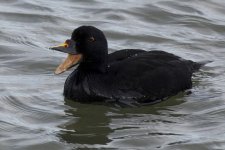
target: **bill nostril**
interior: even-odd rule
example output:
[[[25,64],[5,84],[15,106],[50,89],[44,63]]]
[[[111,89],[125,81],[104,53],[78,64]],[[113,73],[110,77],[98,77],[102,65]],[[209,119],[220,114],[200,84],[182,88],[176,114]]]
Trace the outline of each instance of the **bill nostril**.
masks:
[[[64,47],[66,48],[70,47],[68,46],[71,45],[71,40],[67,39],[65,42],[65,43]]]

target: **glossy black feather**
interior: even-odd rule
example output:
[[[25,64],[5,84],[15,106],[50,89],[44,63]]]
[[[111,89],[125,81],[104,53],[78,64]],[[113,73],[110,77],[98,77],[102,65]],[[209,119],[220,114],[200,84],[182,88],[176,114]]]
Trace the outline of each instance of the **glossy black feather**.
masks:
[[[95,45],[91,45],[89,50],[88,43],[86,43],[86,48],[82,53],[86,54],[89,61],[84,60],[72,74],[67,79],[65,84],[64,93],[66,98],[78,101],[87,102],[109,100],[124,102],[150,103],[176,94],[179,92],[192,87],[191,77],[193,72],[201,66],[199,64],[192,61],[183,59],[170,53],[162,51],[151,51],[147,52],[143,50],[122,50],[108,55],[107,59],[102,56],[96,56],[105,54],[107,51],[107,43],[101,42],[102,36],[105,36],[101,31],[93,27],[89,27],[84,26],[75,30],[73,35],[78,41],[90,36],[88,32],[91,32],[91,36],[95,36],[96,41]],[[101,49],[98,47],[104,47],[98,44],[105,44],[106,47]],[[97,55],[93,57],[93,59],[91,55]],[[79,35],[83,32],[82,36]],[[88,28],[88,31],[84,30]]]
[[[135,49],[122,49],[124,50],[120,50],[112,53],[108,55],[108,63],[113,63],[117,61],[120,61],[124,59],[129,58],[129,57],[137,55],[141,53],[146,52],[145,50]]]

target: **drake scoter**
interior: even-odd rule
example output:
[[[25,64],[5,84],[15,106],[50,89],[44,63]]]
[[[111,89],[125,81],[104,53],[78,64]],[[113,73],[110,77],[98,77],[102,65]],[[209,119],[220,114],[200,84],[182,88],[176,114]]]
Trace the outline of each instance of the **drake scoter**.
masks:
[[[183,59],[173,54],[162,51],[148,51],[133,49],[121,50],[111,54],[108,54],[107,40],[102,31],[92,26],[81,26],[73,31],[71,38],[64,43],[56,47],[50,48],[62,52],[68,53],[67,59],[56,69],[55,73],[59,74],[78,64],[80,65],[70,74],[65,83],[64,88],[64,95],[67,99],[71,99],[82,102],[105,101],[109,100],[121,102],[136,103],[140,104],[147,103],[151,103],[176,94],[181,91],[183,91],[192,87],[192,83],[191,79],[193,72],[199,69],[204,64]]]

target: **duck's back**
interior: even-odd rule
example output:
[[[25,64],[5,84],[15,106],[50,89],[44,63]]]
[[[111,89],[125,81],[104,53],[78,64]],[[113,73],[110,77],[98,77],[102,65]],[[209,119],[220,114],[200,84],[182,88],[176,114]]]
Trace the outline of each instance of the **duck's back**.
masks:
[[[169,53],[161,51],[149,51],[151,52],[142,53],[136,56],[131,57],[115,63],[109,66],[107,74],[90,75],[89,79],[88,79],[90,91],[91,91],[97,95],[102,96],[107,98],[111,98],[119,100],[124,99],[129,99],[136,100],[139,102],[149,102],[164,98],[175,94],[186,89],[191,88],[192,85],[191,78],[194,68],[195,63],[191,61],[182,59],[179,57]]]
[[[118,51],[117,51],[109,54],[108,57],[108,62],[110,63],[114,63],[114,62],[123,60],[133,56],[136,56],[142,53],[147,52],[147,51],[139,49],[123,49]]]
[[[91,72],[80,76],[84,77],[81,80],[75,72],[67,79],[71,81],[66,82],[71,85],[65,85],[64,93],[66,97],[83,101],[85,98],[85,101],[100,100],[108,99],[132,101],[136,101],[140,103],[146,103],[155,101],[170,96],[177,94],[179,92],[192,87],[191,77],[195,67],[196,63],[191,61],[182,59],[179,57],[169,53],[162,51],[151,51],[138,54],[137,56],[133,56],[126,59],[121,60],[109,65],[106,73],[95,73]],[[75,84],[75,80],[80,80],[79,84]]]

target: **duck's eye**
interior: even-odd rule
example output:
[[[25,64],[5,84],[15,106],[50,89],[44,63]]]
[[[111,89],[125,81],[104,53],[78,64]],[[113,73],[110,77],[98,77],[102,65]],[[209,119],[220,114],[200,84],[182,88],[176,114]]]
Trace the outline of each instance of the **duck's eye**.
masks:
[[[95,41],[95,38],[94,37],[90,37],[89,39],[88,37],[88,41],[93,42]]]

